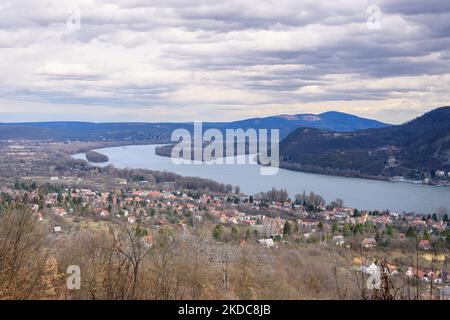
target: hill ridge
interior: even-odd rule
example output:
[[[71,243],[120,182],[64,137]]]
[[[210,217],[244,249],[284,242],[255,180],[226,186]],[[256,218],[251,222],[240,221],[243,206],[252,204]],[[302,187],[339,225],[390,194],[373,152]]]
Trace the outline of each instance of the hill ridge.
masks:
[[[299,128],[287,136],[280,144],[280,151],[284,166],[293,169],[354,176],[389,177],[399,175],[414,179],[421,179],[437,170],[450,170],[450,106],[435,109],[402,124],[385,128],[374,128],[345,133],[325,130],[306,128]]]
[[[44,121],[42,122],[32,122],[0,123],[0,140],[11,139],[66,140],[121,140],[156,141],[165,142],[170,141],[171,131],[178,128],[190,129],[193,122],[97,122],[75,121]],[[239,128],[246,129],[252,128],[259,129],[280,129],[280,136],[284,137],[302,125],[340,131],[350,131],[376,127],[386,127],[391,125],[374,120],[367,119],[347,114],[340,119],[328,119],[326,115],[317,121],[309,121],[302,118],[306,116],[319,116],[310,114],[296,115],[280,115],[261,118],[252,118],[228,122],[203,122],[204,128],[233,129]],[[284,117],[298,117],[290,120]]]

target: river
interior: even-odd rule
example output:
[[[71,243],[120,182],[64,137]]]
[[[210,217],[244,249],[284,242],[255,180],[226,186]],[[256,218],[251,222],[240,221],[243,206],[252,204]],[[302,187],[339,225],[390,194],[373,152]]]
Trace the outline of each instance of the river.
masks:
[[[155,154],[156,145],[139,145],[133,146],[106,148],[95,150],[109,157],[109,162],[101,165],[113,164],[116,168],[139,168],[171,172],[186,176],[192,176],[211,179],[226,184],[238,185],[243,193],[250,195],[263,191],[269,191],[272,187],[279,188],[285,188],[291,196],[299,193],[312,191],[322,196],[328,202],[338,198],[343,199],[346,206],[354,207],[359,209],[378,210],[387,209],[402,212],[413,212],[426,214],[435,212],[438,208],[443,206],[450,209],[450,187],[440,187],[418,184],[400,183],[354,178],[341,177],[298,172],[280,169],[276,175],[268,176],[260,175],[260,169],[258,165],[245,164],[241,165],[226,165],[208,164],[180,165],[174,164],[170,158],[159,156]],[[72,157],[86,160],[85,154],[77,154]]]

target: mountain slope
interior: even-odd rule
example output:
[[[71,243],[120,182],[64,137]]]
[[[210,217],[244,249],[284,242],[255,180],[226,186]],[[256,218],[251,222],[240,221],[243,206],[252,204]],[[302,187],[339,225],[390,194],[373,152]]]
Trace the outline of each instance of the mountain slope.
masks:
[[[253,128],[258,129],[262,128],[267,129],[280,129],[280,136],[285,137],[286,136],[297,128],[301,127],[316,128],[335,131],[344,132],[372,128],[381,128],[391,126],[389,125],[375,120],[367,119],[344,113],[332,111],[318,114],[319,115],[311,114],[281,115],[262,118],[254,118],[227,123],[209,123],[205,126],[215,125],[221,128],[240,128],[244,129]]]
[[[100,123],[78,122],[37,122],[31,123],[0,124],[0,139],[27,139],[50,140],[88,140],[92,141],[101,140],[122,140],[155,141],[166,142],[170,140],[171,132],[178,128],[192,129],[192,124],[188,123]],[[307,127],[338,131],[351,131],[363,129],[386,127],[390,125],[373,120],[362,118],[348,114],[336,112],[329,112],[317,115],[309,114],[284,115],[261,118],[255,118],[231,122],[203,122],[204,129],[215,128],[222,130],[241,128],[245,130],[250,128],[259,129],[280,129],[280,136],[284,137],[299,127]]]
[[[450,107],[442,107],[427,113],[422,116],[402,125],[375,129],[369,129],[345,133],[306,128],[299,128],[284,139],[280,145],[280,154],[284,161],[283,165],[291,169],[308,170],[319,172],[366,176],[381,176],[404,175],[412,177],[417,174],[416,170],[423,172],[434,170],[450,169]],[[389,156],[391,161],[387,163]]]

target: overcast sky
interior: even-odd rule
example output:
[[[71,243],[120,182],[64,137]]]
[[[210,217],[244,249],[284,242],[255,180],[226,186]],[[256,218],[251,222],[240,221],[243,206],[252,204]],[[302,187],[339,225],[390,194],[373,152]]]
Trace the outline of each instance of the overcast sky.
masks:
[[[0,122],[55,120],[130,121],[153,121],[228,120],[277,114],[318,113],[331,110],[343,111],[392,123],[400,123],[433,108],[450,104],[450,0],[393,0],[385,1],[345,0],[341,1],[309,0],[223,0],[126,0],[92,1],[0,0]]]

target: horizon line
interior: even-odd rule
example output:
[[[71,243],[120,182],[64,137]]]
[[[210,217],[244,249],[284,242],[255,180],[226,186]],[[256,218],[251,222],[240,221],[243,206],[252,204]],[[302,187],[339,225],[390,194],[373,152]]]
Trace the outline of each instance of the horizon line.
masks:
[[[101,124],[191,124],[200,120],[182,121],[159,121],[151,122],[129,121],[94,121],[72,120],[42,120],[40,121],[24,121],[4,122],[0,122],[1,125],[28,124],[51,123],[78,123]],[[375,121],[388,125],[394,125],[396,124],[389,123],[373,118],[369,118],[355,114],[351,113],[333,110],[323,112],[319,113],[304,113],[288,114],[290,113],[279,114],[257,117],[252,117],[226,121],[200,121],[206,123],[229,123],[242,121],[256,119],[263,119],[277,117],[302,116],[320,116],[327,113],[336,113],[348,115],[368,120]],[[296,120],[304,120],[302,119],[293,119]],[[412,120],[412,119],[405,121],[406,122]]]

